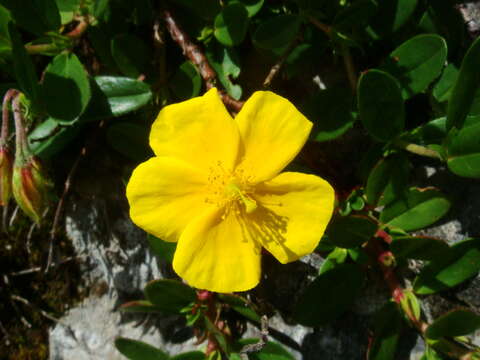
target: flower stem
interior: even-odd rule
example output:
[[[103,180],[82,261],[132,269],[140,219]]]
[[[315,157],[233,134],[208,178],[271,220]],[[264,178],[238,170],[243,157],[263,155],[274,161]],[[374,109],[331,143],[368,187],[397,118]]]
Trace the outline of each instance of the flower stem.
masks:
[[[9,134],[9,104],[11,100],[14,96],[18,94],[18,91],[14,89],[9,89],[5,94],[3,99],[2,110],[2,122],[0,140],[0,147],[2,147],[7,143]]]
[[[342,55],[349,82],[353,93],[357,92],[356,91],[357,85],[357,77],[352,57],[348,46],[342,43],[341,45]]]
[[[437,159],[440,160],[444,161],[443,160],[442,156],[436,151],[420,145],[410,143],[403,140],[396,140],[392,143],[396,146],[402,149],[421,156]]]
[[[22,164],[26,162],[26,158],[29,153],[28,145],[24,125],[24,120],[21,107],[20,100],[21,95],[19,92],[13,99],[12,104],[15,122],[16,134],[16,147],[15,160]]]

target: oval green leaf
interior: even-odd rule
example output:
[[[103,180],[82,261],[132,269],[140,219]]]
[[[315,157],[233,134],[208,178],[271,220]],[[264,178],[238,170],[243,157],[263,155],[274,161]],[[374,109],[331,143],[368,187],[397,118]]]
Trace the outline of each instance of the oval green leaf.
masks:
[[[43,84],[43,90],[46,109],[49,115],[59,121],[68,123],[74,120],[83,113],[89,103],[91,95],[90,84],[87,74],[79,60],[75,54],[67,54],[63,53],[56,56],[49,64],[46,69]]]
[[[154,236],[155,235],[148,234],[147,239],[149,243],[150,247],[155,255],[162,259],[166,260],[167,262],[172,263],[174,254],[176,249],[177,243],[164,241]]]
[[[226,46],[232,46],[240,44],[245,37],[247,30],[249,21],[248,12],[244,5],[238,2],[234,2],[229,4],[222,9],[221,13],[216,16],[214,24],[214,35],[219,42]]]
[[[376,223],[367,217],[358,215],[345,216],[347,217],[340,216],[336,217],[330,225],[329,225],[326,233],[328,237],[328,242],[333,244],[336,246],[344,248],[353,248],[361,245],[369,240],[375,233],[378,227]]]
[[[264,3],[264,0],[229,0],[228,3],[238,2],[242,3],[245,7],[248,13],[248,17],[252,17],[260,11]]]
[[[425,90],[429,84],[439,76],[444,66],[447,55],[447,45],[444,39],[438,35],[428,34],[424,34],[413,37],[402,44],[391,53],[388,60],[382,68],[397,78],[402,88],[402,97],[406,99]]]
[[[111,125],[107,131],[107,141],[115,150],[128,157],[134,160],[141,161],[145,160],[153,155],[148,143],[149,131],[145,126],[140,126],[140,125],[128,122],[119,122]]]
[[[449,170],[457,175],[472,178],[480,178],[480,123],[476,122],[470,126],[466,126],[459,131],[451,133],[450,139],[447,144],[447,162]]]
[[[432,93],[435,98],[438,102],[443,102],[449,99],[455,83],[457,79],[459,72],[457,68],[454,64],[449,64],[443,71],[442,75],[436,84],[434,88]]]
[[[162,313],[163,311],[148,301],[144,300],[136,300],[138,301],[133,301],[125,303],[120,306],[120,310],[124,312],[141,313]]]
[[[417,6],[417,0],[399,0],[395,1],[382,1],[378,2],[378,10],[372,24],[372,28],[376,37],[390,36],[404,26],[414,13]]]
[[[311,326],[323,325],[336,318],[346,311],[353,303],[361,291],[365,279],[365,275],[359,266],[355,264],[341,264],[318,276],[307,288],[300,298],[294,309],[294,316],[302,325]]]
[[[121,34],[113,37],[111,44],[111,53],[118,67],[123,74],[130,77],[135,78],[147,72],[149,62],[151,58],[150,52],[148,47],[141,38],[128,34]]]
[[[396,257],[408,258],[422,260],[433,260],[443,254],[443,252],[450,250],[448,244],[442,240],[429,237],[423,237],[404,236],[400,237],[395,237],[393,241],[390,245],[390,249]]]
[[[462,127],[466,117],[470,112],[476,95],[480,90],[480,68],[479,64],[480,54],[480,38],[477,38],[470,47],[463,59],[459,74],[452,91],[448,105],[447,116],[447,129],[454,127],[458,128]]]
[[[167,354],[151,345],[140,341],[127,338],[120,337],[115,340],[115,346],[120,353],[125,356],[130,360],[166,360],[169,358]]]
[[[469,310],[463,309],[457,309],[439,317],[428,327],[425,333],[426,336],[431,339],[439,339],[443,337],[453,337],[471,334],[480,328],[480,316]]]
[[[449,251],[443,253],[443,257],[438,257],[426,265],[414,281],[414,289],[417,294],[430,294],[448,289],[459,284],[478,273],[480,269],[480,239],[471,239],[456,244],[451,247]]]
[[[374,328],[373,341],[368,353],[368,360],[391,360],[395,359],[395,352],[402,325],[403,320],[397,304],[393,302],[388,302],[375,314],[374,323]]]
[[[295,15],[281,15],[262,22],[258,27],[253,35],[253,41],[256,46],[262,49],[271,50],[277,50],[280,52],[287,47],[296,37],[300,27],[301,21],[299,17]]]
[[[163,279],[161,280],[155,280],[148,283],[144,290],[147,300],[165,312],[170,313],[179,313],[181,309],[193,302],[197,298],[194,290],[188,286],[176,280]]]
[[[387,205],[382,212],[380,216],[380,221],[393,227],[399,227],[406,231],[410,231],[423,228],[433,224],[446,214],[450,208],[451,204],[447,197],[437,190],[433,189],[416,189],[412,188],[407,192],[405,197],[397,200]]]
[[[170,86],[173,92],[179,100],[187,100],[191,98],[199,95],[201,88],[202,84],[202,80],[198,71],[196,67],[189,61],[185,61],[185,62],[181,64],[172,78],[170,82]]]
[[[198,351],[190,351],[192,352],[188,352],[180,354],[179,354],[170,358],[170,360],[205,360],[207,359],[205,353]]]
[[[9,10],[13,19],[18,26],[38,36],[42,36],[49,31],[58,31],[61,25],[60,14],[57,5],[56,0],[12,0],[8,1],[3,1],[0,3]]]
[[[360,77],[358,88],[358,102],[360,117],[363,124],[371,136],[380,141],[389,141],[398,136],[403,131],[405,122],[405,110],[400,88],[397,81],[389,74],[379,70],[369,70]]]
[[[254,322],[260,323],[261,320],[259,315],[251,308],[247,300],[237,295],[223,294],[218,294],[219,299],[223,302],[227,304],[235,311],[242,315],[246,318]]]

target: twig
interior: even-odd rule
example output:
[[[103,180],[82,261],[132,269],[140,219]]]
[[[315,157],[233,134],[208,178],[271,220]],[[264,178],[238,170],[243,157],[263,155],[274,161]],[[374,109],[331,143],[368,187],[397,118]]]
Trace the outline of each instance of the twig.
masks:
[[[298,38],[293,41],[290,44],[282,55],[270,70],[268,74],[263,83],[264,88],[265,87],[269,87],[272,81],[276,76],[283,65],[293,50],[297,45],[298,43]]]
[[[392,144],[402,149],[421,156],[428,157],[443,161],[443,159],[441,155],[436,151],[420,145],[409,143],[405,141],[401,140],[395,140]]]
[[[217,82],[217,75],[213,68],[212,68],[202,50],[199,46],[192,42],[190,38],[187,34],[176,21],[169,10],[163,10],[163,17],[165,21],[166,27],[173,40],[180,46],[185,56],[196,65],[202,78],[204,81],[207,89],[215,87]],[[234,112],[239,112],[243,104],[243,102],[236,100],[231,97],[224,91],[218,91],[225,105]]]
[[[5,345],[8,346],[10,345],[10,336],[8,332],[5,327],[4,327],[2,322],[0,320],[0,329],[4,335],[5,339]]]
[[[342,55],[349,82],[353,93],[357,92],[356,91],[357,85],[357,81],[358,81],[356,72],[352,57],[348,46],[342,43],[341,45]]]
[[[8,276],[14,277],[26,275],[42,271],[42,267],[40,266],[36,266],[38,267],[34,267],[27,269],[22,270],[15,272],[9,273]],[[52,265],[53,267],[58,266],[59,266],[68,262],[75,260],[83,259],[85,256],[83,255],[79,255],[81,256],[74,256],[68,257]]]
[[[269,331],[268,328],[268,319],[266,315],[263,315],[261,319],[261,332],[259,341],[257,343],[245,345],[241,350],[240,352],[240,356],[242,360],[249,360],[248,355],[249,353],[253,353],[261,351],[265,346],[268,340]]]

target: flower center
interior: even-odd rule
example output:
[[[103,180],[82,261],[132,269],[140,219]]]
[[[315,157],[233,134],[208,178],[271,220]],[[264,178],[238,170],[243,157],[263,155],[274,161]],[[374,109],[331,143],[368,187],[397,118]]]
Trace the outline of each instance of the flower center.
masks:
[[[257,209],[257,202],[252,198],[253,188],[249,182],[249,178],[245,176],[242,170],[228,171],[224,169],[221,163],[218,163],[217,166],[211,168],[209,177],[208,178],[208,195],[205,201],[212,204],[225,208],[225,213],[227,213],[231,210],[234,210],[238,215],[242,209],[247,213],[251,213]]]

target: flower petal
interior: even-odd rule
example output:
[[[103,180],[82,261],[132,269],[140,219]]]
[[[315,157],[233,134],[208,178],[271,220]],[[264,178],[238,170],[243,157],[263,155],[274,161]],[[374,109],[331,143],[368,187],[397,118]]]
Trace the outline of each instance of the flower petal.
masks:
[[[299,112],[288,100],[269,91],[257,91],[249,98],[236,118],[240,132],[243,147],[240,167],[253,178],[253,182],[269,180],[279,173],[298,153],[307,140],[313,124]]]
[[[237,159],[239,142],[239,135],[237,125],[225,108],[215,88],[213,88],[202,96],[191,99],[180,103],[169,105],[162,109],[152,127],[150,135],[150,144],[154,152],[158,156],[176,157],[202,169],[206,169],[221,162],[223,167],[228,170],[232,169]]]
[[[260,279],[261,270],[260,263],[260,254],[261,248],[245,236],[245,229],[239,218],[232,211],[222,220],[223,209],[208,210],[208,212],[198,218],[187,227],[179,240],[173,262],[173,269],[193,287],[222,293],[247,290],[256,286]]]
[[[126,192],[130,207],[130,215],[134,223],[146,231],[166,241],[177,241],[180,234],[191,220],[200,213],[204,212],[207,207],[212,206],[205,203],[205,194],[206,181],[205,176],[196,169],[183,161],[174,158],[154,157],[139,165],[134,171],[128,183]]]
[[[251,215],[256,223],[264,223],[263,233],[270,233],[274,236],[263,236],[258,239],[262,240],[262,245],[282,263],[287,263],[298,259],[314,250],[320,240],[333,212],[335,193],[329,183],[317,176],[290,172],[284,172],[273,179],[258,186],[255,198],[261,206],[262,211],[252,213]]]

